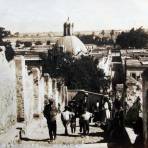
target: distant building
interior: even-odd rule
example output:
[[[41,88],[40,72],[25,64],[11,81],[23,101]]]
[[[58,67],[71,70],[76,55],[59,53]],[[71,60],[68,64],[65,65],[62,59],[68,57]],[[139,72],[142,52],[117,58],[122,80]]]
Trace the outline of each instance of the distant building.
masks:
[[[64,28],[63,35],[65,36],[69,36],[73,35],[73,30],[74,24],[69,21],[69,16],[68,19],[64,24]]]
[[[143,61],[141,61],[137,59],[129,58],[131,59],[126,59],[126,70],[127,76],[130,76],[137,80],[140,79],[141,79],[141,75],[144,69],[148,68],[148,63]]]
[[[127,65],[125,65],[126,69],[126,75],[132,77],[136,80],[137,80],[141,79],[141,75],[144,70],[144,69],[148,68],[148,50],[144,49],[139,49],[141,50],[135,49],[133,49],[128,50],[122,50],[121,52],[122,56],[122,60],[126,62],[123,62]]]
[[[67,21],[67,22],[64,23],[63,34],[64,36],[58,39],[56,43],[56,47],[59,48],[63,48],[63,51],[66,52],[72,53],[74,55],[86,54],[87,52],[87,50],[85,46],[77,37],[73,35],[73,26],[74,28],[73,22],[72,24],[69,20],[69,17]]]
[[[111,75],[113,83],[112,81],[112,83],[117,84],[122,84],[124,81],[124,72],[123,65],[121,57],[121,52],[119,50],[113,49],[111,52],[112,61],[111,62],[111,68],[112,74]]]

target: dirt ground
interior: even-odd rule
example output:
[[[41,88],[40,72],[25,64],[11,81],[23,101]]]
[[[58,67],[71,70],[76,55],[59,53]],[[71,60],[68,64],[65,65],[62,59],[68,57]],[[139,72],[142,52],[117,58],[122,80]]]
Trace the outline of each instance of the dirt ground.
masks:
[[[84,136],[80,134],[79,130],[78,119],[77,122],[76,133],[74,134],[71,133],[70,126],[68,127],[69,135],[70,136],[65,136],[64,133],[64,128],[61,121],[60,117],[60,113],[57,118],[57,136],[56,140],[51,143],[52,144],[93,144],[97,143],[102,140],[103,140],[103,131],[99,128],[94,125],[94,123],[90,123],[90,132],[89,136]],[[23,136],[24,140],[20,142],[23,144],[36,144],[34,143],[46,144],[48,143],[49,145],[49,139],[48,130],[46,122],[46,119],[43,117],[39,118],[41,119],[36,119],[32,121],[31,125],[28,127],[26,132]]]

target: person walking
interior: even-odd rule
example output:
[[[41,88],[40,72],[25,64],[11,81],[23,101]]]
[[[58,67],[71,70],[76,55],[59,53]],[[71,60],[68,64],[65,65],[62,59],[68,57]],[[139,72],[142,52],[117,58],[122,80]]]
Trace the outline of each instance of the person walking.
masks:
[[[105,122],[109,122],[108,121],[110,118],[110,114],[109,105],[108,101],[105,101],[104,105],[105,113]]]
[[[45,118],[46,118],[49,132],[50,141],[52,141],[56,139],[57,129],[56,117],[58,112],[57,108],[56,108],[54,100],[49,100],[49,103],[45,105],[43,113]]]
[[[70,122],[71,118],[73,114],[74,113],[70,112],[68,106],[65,106],[65,110],[61,113],[61,118],[63,125],[65,129],[65,135],[68,135],[68,129],[67,128]]]
[[[71,133],[75,133],[76,129],[76,116],[74,112],[72,112],[72,115],[70,121]]]
[[[92,116],[92,113],[88,112],[86,108],[85,107],[83,114],[82,112],[81,118],[83,125],[82,123],[83,129],[83,133],[84,135],[88,135],[89,133],[89,121]]]

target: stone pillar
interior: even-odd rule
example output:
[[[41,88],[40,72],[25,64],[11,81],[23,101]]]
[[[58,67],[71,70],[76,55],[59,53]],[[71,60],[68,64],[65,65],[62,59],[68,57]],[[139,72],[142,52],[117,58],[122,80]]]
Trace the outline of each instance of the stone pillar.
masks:
[[[40,98],[41,102],[41,111],[43,111],[44,107],[44,98],[45,92],[44,88],[45,90],[44,85],[44,78],[43,76],[40,80],[40,86],[39,84],[40,88],[39,89],[40,93],[39,91],[40,96],[41,100]]]
[[[62,107],[62,105],[63,93],[63,83],[60,87],[59,92],[59,97],[58,104],[59,102]]]
[[[44,75],[44,87],[45,85],[44,89],[44,93],[47,99],[49,96],[49,75],[50,74],[46,73]]]
[[[68,97],[68,95],[67,86],[63,85],[61,87],[61,95],[60,93],[61,100],[59,100],[61,103],[61,108],[64,109],[64,106],[68,105],[68,100],[69,102]]]
[[[34,87],[33,78],[33,74],[32,72],[28,74],[27,68],[26,69],[25,85],[25,94],[24,103],[24,107],[25,113],[27,117],[27,121],[32,121],[33,116],[34,112],[34,107],[33,109],[34,105]]]
[[[19,57],[15,57],[16,73],[16,88],[17,104],[17,121],[20,122],[25,120],[24,107],[24,95],[25,79],[25,61],[23,56],[17,56]]]
[[[67,86],[64,87],[65,100],[65,105],[68,105],[68,95]]]
[[[34,89],[33,87],[34,93],[34,107],[33,105],[34,115],[32,116],[37,117],[38,117],[41,112],[41,103],[40,88],[40,72],[38,68],[32,68],[33,78],[33,83]]]
[[[65,105],[65,95],[64,91],[65,93],[64,87],[66,86],[62,85],[61,84],[60,94],[60,98],[59,102],[61,106],[61,110],[63,110]]]
[[[53,94],[53,92],[52,81],[51,77],[49,77],[48,84],[48,95],[50,98]]]
[[[144,128],[144,137],[145,139],[144,138],[145,142],[144,140],[145,144],[145,148],[147,148],[148,146],[148,69],[146,69],[143,73],[142,75],[143,79],[143,114]]]
[[[44,87],[45,85],[44,89],[45,93],[44,92],[45,96],[49,97],[48,98],[52,96],[52,81],[48,73],[45,73],[44,76]]]
[[[52,84],[53,96],[54,101],[55,99],[56,106],[58,106],[58,97],[59,99],[58,95],[57,82],[57,80],[55,79],[52,80]]]

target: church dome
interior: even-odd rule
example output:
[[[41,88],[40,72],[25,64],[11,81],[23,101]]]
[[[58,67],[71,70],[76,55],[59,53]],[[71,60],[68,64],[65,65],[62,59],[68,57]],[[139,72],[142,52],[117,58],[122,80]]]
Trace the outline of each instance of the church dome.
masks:
[[[80,39],[79,39],[75,36],[64,36],[58,39],[56,44],[58,48],[59,47],[64,47],[65,51],[65,52],[69,52],[74,54],[75,55],[79,54],[80,53],[84,54],[87,53],[87,50],[85,46]]]

